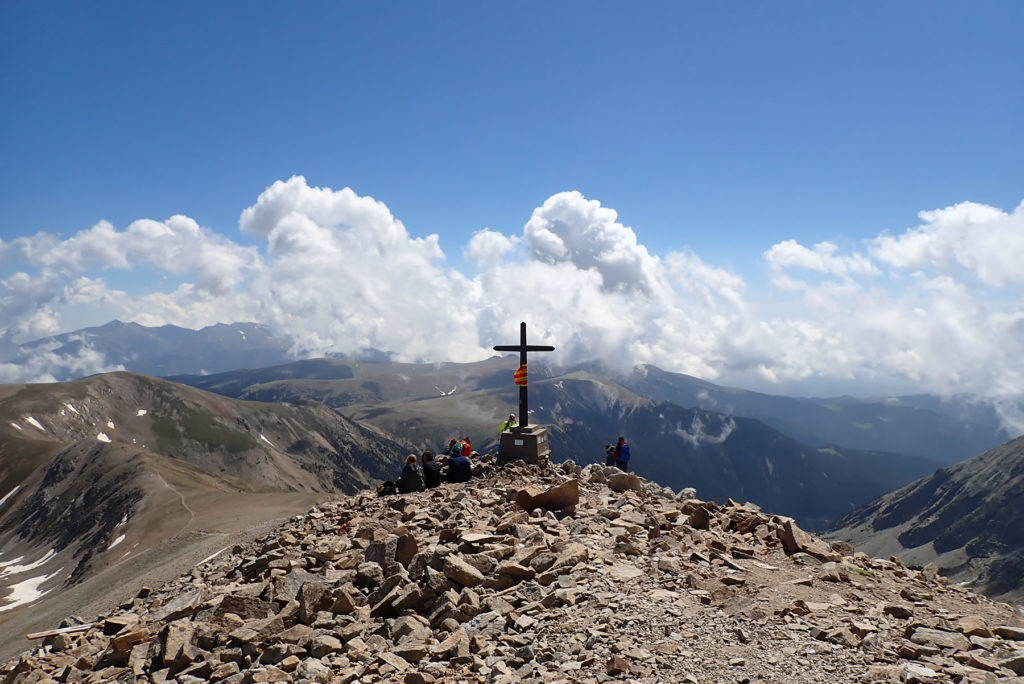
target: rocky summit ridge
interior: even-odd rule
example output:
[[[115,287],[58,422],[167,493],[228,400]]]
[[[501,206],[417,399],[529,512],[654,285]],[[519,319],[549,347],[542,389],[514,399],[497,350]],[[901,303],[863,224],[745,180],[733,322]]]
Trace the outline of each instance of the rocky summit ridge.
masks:
[[[247,684],[251,682],[715,682],[1024,682],[1024,626],[1014,609],[947,582],[932,566],[913,571],[894,559],[874,559],[842,542],[827,543],[801,530],[792,519],[764,513],[752,504],[701,502],[690,489],[678,494],[631,474],[600,465],[582,468],[570,461],[546,467],[484,464],[472,482],[382,499],[369,491],[324,502],[248,545],[236,545],[161,588],[141,588],[135,598],[94,619],[69,618],[20,657],[0,666],[0,680],[8,684],[49,684],[53,682],[158,682]]]

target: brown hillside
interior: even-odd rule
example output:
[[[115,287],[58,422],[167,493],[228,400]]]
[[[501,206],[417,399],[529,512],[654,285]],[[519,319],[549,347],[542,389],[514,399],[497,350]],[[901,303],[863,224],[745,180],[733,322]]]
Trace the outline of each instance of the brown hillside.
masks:
[[[301,512],[327,494],[353,492],[394,473],[406,449],[373,429],[363,427],[321,404],[276,405],[236,400],[182,385],[130,373],[110,373],[67,383],[0,386],[0,637],[0,647],[20,631],[31,630],[89,605],[94,611],[114,605],[103,598],[121,591],[118,576],[142,577],[152,573],[169,580],[181,558],[200,559],[237,541],[237,535],[253,526]]]

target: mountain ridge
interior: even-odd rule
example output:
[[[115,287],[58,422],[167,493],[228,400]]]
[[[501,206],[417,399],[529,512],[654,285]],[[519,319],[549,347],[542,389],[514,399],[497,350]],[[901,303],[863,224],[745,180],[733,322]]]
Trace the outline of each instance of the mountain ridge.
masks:
[[[800,530],[792,521],[731,500],[718,504],[671,492],[634,475],[596,464],[583,468],[567,462],[544,468],[515,465],[496,469],[485,463],[471,482],[403,496],[376,497],[366,492],[325,501],[266,534],[197,563],[166,584],[140,588],[133,597],[86,619],[67,619],[34,650],[0,665],[9,684],[27,684],[45,676],[75,681],[148,679],[239,684],[252,681],[351,682],[595,682],[626,678],[642,681],[748,681],[836,684],[852,682],[1013,682],[1024,669],[1024,624],[1012,609],[949,583],[930,569],[910,570],[897,561],[873,558],[844,544],[828,544]]]

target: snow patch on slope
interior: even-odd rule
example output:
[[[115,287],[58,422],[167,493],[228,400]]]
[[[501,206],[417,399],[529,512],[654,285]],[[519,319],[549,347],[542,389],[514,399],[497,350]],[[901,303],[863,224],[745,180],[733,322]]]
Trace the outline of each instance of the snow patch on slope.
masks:
[[[35,562],[24,565],[15,565],[24,558],[20,557],[11,561],[0,563],[0,578],[30,571],[40,567],[53,558],[56,554],[55,550],[51,549],[41,558]]]
[[[3,506],[4,503],[20,489],[21,485],[16,486],[9,492],[0,499],[0,506]]]
[[[26,605],[34,602],[51,591],[50,590],[40,591],[39,588],[42,584],[51,579],[61,572],[64,568],[60,568],[52,574],[34,577],[22,581],[11,586],[13,593],[7,598],[13,602],[4,605],[0,605],[0,612],[8,611],[21,605]]]
[[[226,550],[231,547],[225,547],[221,549],[198,563],[197,566],[200,566],[215,558]]]

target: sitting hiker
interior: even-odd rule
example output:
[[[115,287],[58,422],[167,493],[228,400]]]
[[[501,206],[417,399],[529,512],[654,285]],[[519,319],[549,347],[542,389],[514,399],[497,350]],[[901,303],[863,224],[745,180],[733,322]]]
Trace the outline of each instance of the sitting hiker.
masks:
[[[455,455],[459,455],[461,450],[456,439],[451,439],[447,447],[441,454],[449,456]]]
[[[605,445],[605,453],[606,457],[605,466],[611,466],[615,465],[615,447],[609,443]]]
[[[442,480],[441,465],[435,460],[432,451],[425,451],[421,457],[424,481],[426,488],[434,488],[439,486]]]
[[[405,466],[397,483],[398,493],[407,493],[424,491],[425,487],[423,472],[418,464],[416,454],[410,454],[406,459]]]
[[[501,425],[500,432],[504,432],[517,425],[515,415],[510,413],[508,419]]]
[[[469,436],[462,438],[461,444],[460,455],[468,457],[472,454],[473,450],[471,444]]]
[[[468,456],[459,455],[448,458],[448,464],[447,478],[450,483],[468,482],[472,477],[472,466]]]

